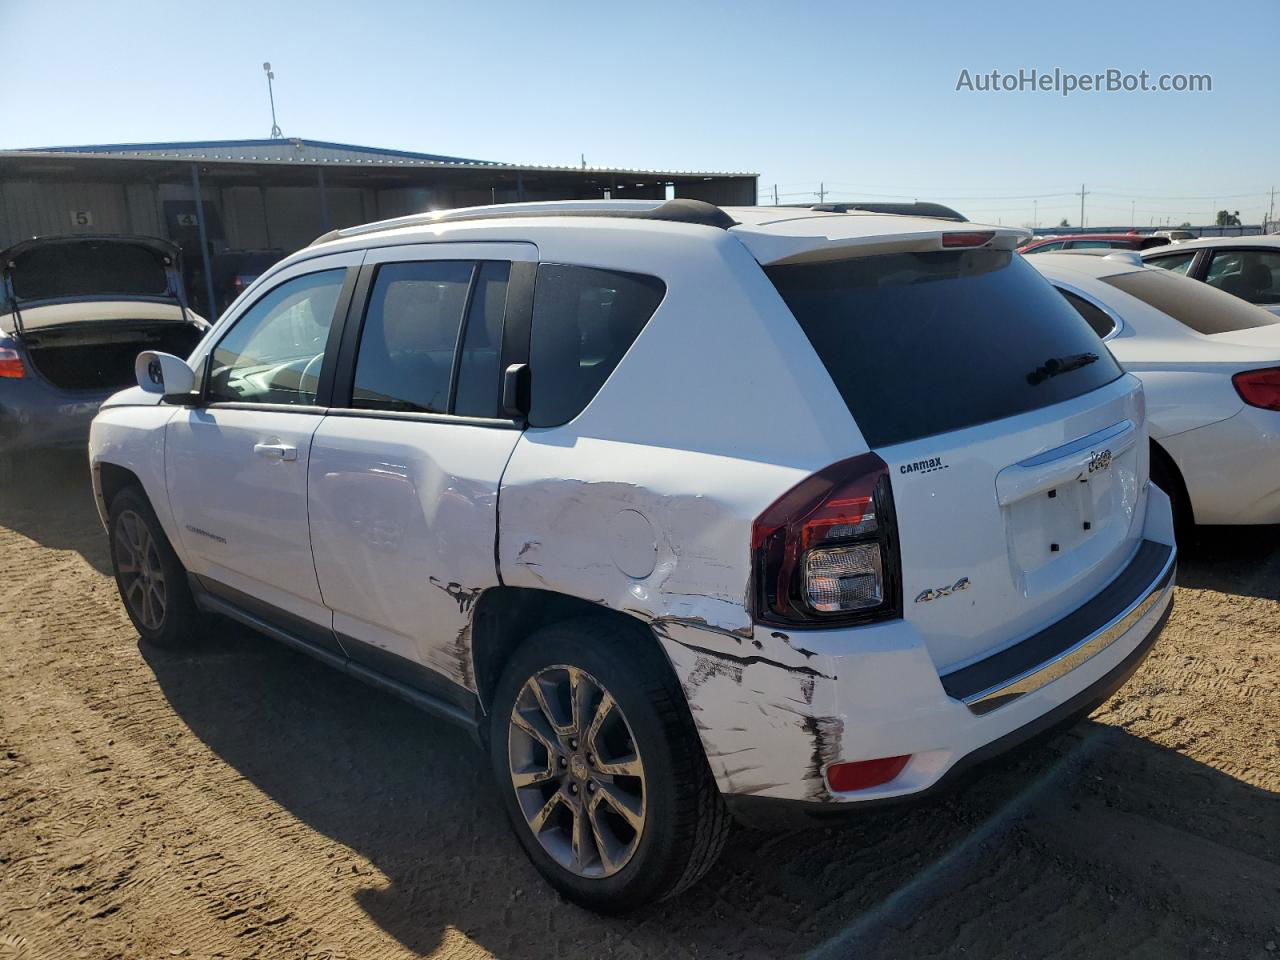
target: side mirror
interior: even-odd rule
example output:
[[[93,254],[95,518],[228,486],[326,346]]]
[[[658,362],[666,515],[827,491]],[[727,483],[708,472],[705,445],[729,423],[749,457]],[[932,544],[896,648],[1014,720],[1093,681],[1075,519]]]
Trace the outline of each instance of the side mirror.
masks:
[[[145,351],[139,354],[135,362],[135,375],[139,386],[148,393],[161,394],[166,402],[188,402],[195,389],[196,379],[194,371],[183,359],[170,354],[153,351]]]
[[[522,419],[527,416],[530,408],[530,372],[528,364],[510,364],[504,372],[502,395],[503,412],[514,419]]]

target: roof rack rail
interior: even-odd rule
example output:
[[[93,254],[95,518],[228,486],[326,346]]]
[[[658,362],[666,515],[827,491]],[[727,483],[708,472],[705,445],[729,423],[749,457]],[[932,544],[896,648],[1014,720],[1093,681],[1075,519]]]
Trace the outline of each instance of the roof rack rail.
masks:
[[[500,204],[436,211],[396,218],[353,227],[332,230],[313,240],[312,245],[406,227],[473,220],[536,217],[601,217],[652,220],[700,225],[724,229],[734,226],[738,223],[718,206],[700,200],[678,198],[664,201],[597,200]]]

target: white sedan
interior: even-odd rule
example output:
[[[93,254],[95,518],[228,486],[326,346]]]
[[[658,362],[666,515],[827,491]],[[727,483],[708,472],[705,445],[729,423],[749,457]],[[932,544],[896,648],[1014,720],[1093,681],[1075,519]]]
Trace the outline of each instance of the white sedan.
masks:
[[[1172,497],[1181,532],[1189,531],[1192,524],[1280,524],[1280,318],[1211,286],[1167,271],[1139,265],[1135,255],[1090,256],[1048,253],[1026,259],[1062,293],[1102,337],[1120,364],[1144,382],[1152,449],[1151,477]]]
[[[1203,282],[1262,307],[1280,316],[1280,235],[1256,235],[1254,236],[1205,238],[1152,249],[1141,256],[1145,263],[1173,271]]]

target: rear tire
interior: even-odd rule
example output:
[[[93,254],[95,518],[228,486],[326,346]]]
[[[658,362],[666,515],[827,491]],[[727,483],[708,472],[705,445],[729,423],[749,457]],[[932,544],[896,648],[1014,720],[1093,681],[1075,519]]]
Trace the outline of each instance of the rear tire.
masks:
[[[198,634],[202,619],[192,596],[185,569],[175,553],[148,500],[138,487],[126,487],[114,496],[108,510],[110,553],[117,586],[126,611],[142,639],[158,647],[178,647],[192,642]]]
[[[533,864],[564,897],[590,910],[620,914],[678,893],[698,880],[716,861],[729,834],[730,816],[712,777],[682,691],[655,642],[607,618],[587,618],[548,626],[531,635],[513,654],[498,683],[490,717],[490,746],[494,774],[513,829]]]

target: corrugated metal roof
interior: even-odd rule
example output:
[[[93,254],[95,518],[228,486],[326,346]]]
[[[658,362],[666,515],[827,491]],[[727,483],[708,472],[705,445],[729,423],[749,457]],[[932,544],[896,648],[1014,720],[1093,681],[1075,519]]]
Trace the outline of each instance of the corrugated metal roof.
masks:
[[[513,171],[578,172],[625,175],[631,174],[651,176],[657,174],[716,177],[757,175],[749,172],[678,171],[625,168],[526,165],[295,138],[279,139],[109,144],[0,150],[0,157],[7,154],[28,157],[64,157],[69,154],[107,158],[151,160],[194,160],[220,162],[379,166],[481,167],[488,169]]]

